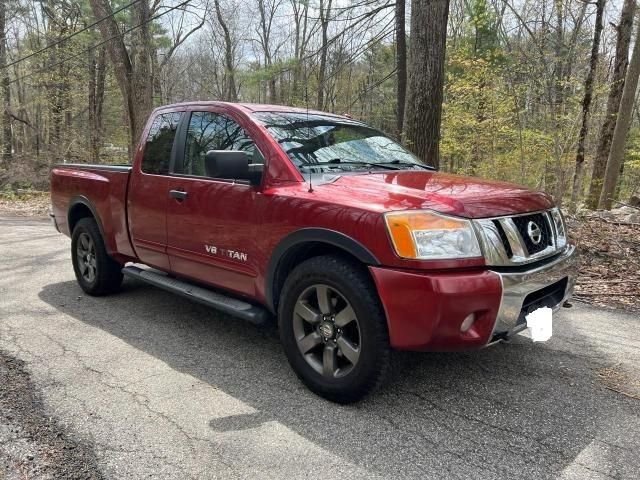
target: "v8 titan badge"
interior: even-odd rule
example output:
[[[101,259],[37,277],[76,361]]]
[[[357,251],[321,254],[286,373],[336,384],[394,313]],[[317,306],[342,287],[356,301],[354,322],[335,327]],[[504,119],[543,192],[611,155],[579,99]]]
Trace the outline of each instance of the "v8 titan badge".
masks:
[[[205,247],[206,252],[210,254],[226,258],[243,262],[247,262],[249,254],[230,249],[226,249],[220,248],[216,246],[207,244]]]

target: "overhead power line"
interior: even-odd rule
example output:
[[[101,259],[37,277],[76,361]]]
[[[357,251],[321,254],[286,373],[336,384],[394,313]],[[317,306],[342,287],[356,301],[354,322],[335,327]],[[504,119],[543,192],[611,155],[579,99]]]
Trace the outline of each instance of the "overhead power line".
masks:
[[[37,51],[16,60],[2,67],[3,68],[8,68],[44,52],[51,48],[63,43],[80,34],[92,28],[105,20],[138,3],[143,0],[135,0],[130,3],[118,9],[110,14],[79,30],[68,36],[58,40]]]
[[[172,7],[167,10],[148,19],[134,26],[127,29],[120,33],[106,39],[76,54],[50,65],[46,68],[29,73],[10,81],[9,84],[14,83],[37,74],[49,71],[53,68],[76,58],[80,57],[94,49],[105,44],[134,30],[165,15],[170,12],[181,8],[191,2],[191,0],[185,0],[185,1]]]

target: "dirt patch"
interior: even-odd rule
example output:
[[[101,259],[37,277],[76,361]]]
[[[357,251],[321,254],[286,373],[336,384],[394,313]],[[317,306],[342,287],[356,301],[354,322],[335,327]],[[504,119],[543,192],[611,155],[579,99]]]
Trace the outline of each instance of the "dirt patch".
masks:
[[[45,478],[66,479],[99,479],[103,478],[97,466],[94,452],[91,446],[74,438],[55,420],[45,415],[41,401],[35,391],[22,361],[0,352],[0,479],[41,479]]]
[[[581,267],[574,298],[599,306],[627,309],[640,312],[640,225],[597,217],[581,218],[568,218],[568,225],[572,239],[577,243],[581,256]]]
[[[598,378],[605,386],[608,389],[634,399],[640,400],[640,379],[637,374],[621,364],[610,367],[602,368],[597,371]]]
[[[8,191],[0,192],[0,215],[33,217],[47,217],[48,215],[51,201],[49,192],[35,192],[31,191],[17,192]]]

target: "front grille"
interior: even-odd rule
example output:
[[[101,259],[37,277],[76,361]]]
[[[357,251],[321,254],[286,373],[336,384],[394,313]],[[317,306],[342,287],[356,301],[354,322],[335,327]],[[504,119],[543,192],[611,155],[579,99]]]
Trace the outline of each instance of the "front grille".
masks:
[[[542,211],[520,215],[489,218],[474,220],[482,246],[487,265],[494,266],[509,266],[526,264],[552,256],[565,246],[566,242],[558,237],[556,223],[554,219],[554,211]]]
[[[546,248],[553,245],[553,233],[547,215],[543,213],[535,213],[535,214],[513,217],[513,221],[520,235],[529,254],[534,255],[542,251]],[[540,231],[540,241],[536,244],[529,233],[529,225],[537,226]]]

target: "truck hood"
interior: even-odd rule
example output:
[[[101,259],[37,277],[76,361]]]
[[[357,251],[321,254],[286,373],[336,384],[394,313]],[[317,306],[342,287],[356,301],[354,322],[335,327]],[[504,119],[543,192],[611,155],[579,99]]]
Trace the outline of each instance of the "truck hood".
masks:
[[[553,207],[553,200],[549,195],[509,183],[485,180],[457,175],[428,171],[392,171],[381,173],[344,175],[332,178],[330,182],[313,186],[317,193],[325,194],[333,200],[341,199],[348,203],[364,204],[377,210],[386,211],[412,209],[429,209],[448,214],[469,218],[477,218],[501,216],[547,209]]]

